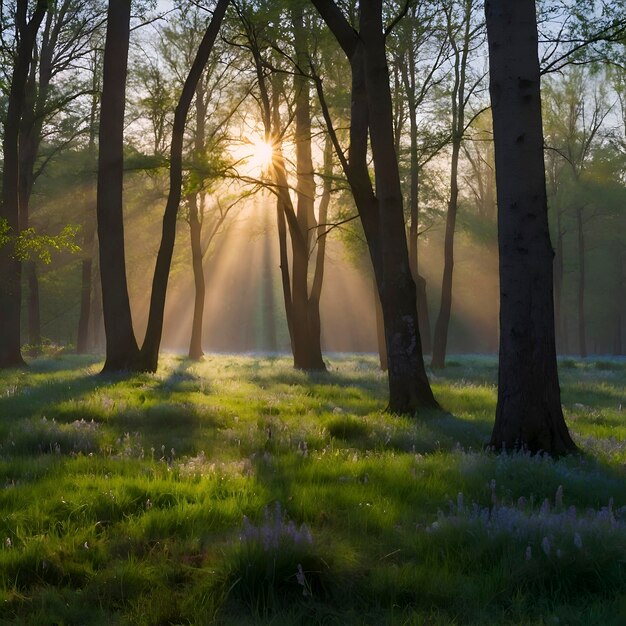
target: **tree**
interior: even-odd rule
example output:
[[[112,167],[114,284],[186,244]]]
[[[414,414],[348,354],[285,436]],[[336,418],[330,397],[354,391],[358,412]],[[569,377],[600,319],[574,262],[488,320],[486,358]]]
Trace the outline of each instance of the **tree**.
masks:
[[[106,339],[106,352],[105,371],[131,370],[137,366],[139,351],[133,328],[126,274],[123,210],[123,175],[124,115],[130,29],[131,0],[109,0],[107,30],[103,62],[103,75],[99,137],[99,153],[97,199],[97,215],[103,311]]]
[[[272,157],[269,169],[272,190],[277,198],[277,221],[279,240],[281,278],[288,326],[294,360],[294,367],[308,371],[322,371],[326,369],[322,355],[319,304],[323,279],[324,244],[318,248],[313,283],[309,289],[310,258],[317,240],[314,236],[317,226],[314,209],[316,192],[312,151],[312,115],[310,101],[310,80],[305,74],[309,56],[305,25],[305,15],[302,3],[295,3],[285,15],[293,26],[293,37],[289,44],[293,51],[293,58],[276,43],[267,42],[262,27],[248,15],[244,4],[238,7],[244,29],[245,45],[252,54],[256,74],[261,114],[266,140],[272,147]],[[274,66],[271,51],[280,50],[278,59],[291,58],[293,81],[293,117],[295,121],[294,137],[296,158],[296,201],[294,205],[290,192],[288,161],[284,154],[283,139],[291,122],[291,115],[284,128],[281,117],[281,98],[285,99],[285,82]],[[291,259],[288,253],[287,232],[291,243]]]
[[[193,63],[186,79],[175,111],[170,152],[170,187],[166,207],[164,213],[162,235],[153,278],[148,321],[145,338],[141,350],[140,369],[148,371],[157,371],[159,350],[162,334],[166,293],[176,233],[176,223],[181,197],[183,165],[182,160],[185,128],[188,114],[199,82],[212,50],[230,0],[217,0],[212,17],[198,49]]]
[[[443,368],[445,364],[448,334],[452,305],[452,291],[454,260],[454,245],[459,195],[459,165],[462,144],[467,125],[466,114],[469,99],[476,90],[483,76],[475,78],[470,75],[471,61],[470,55],[481,43],[476,41],[483,28],[482,20],[476,21],[475,0],[464,0],[457,5],[455,0],[442,6],[446,17],[446,35],[452,51],[453,65],[453,83],[451,93],[451,139],[450,192],[447,210],[444,246],[444,266],[439,313],[436,322],[434,334],[432,360],[431,364],[433,368]]]
[[[386,33],[383,24],[382,0],[375,0],[359,3],[359,33],[354,30],[335,2],[331,0],[312,0],[315,6],[340,45],[350,64],[352,83],[349,157],[343,153],[327,109],[324,114],[340,161],[351,188],[367,241],[383,312],[388,361],[389,407],[390,412],[414,414],[419,409],[437,407],[424,367],[416,304],[416,288],[411,274],[404,222],[403,202],[393,128],[393,110],[385,45]],[[374,192],[367,165],[368,133],[370,138],[374,164],[376,187]]]
[[[26,86],[31,67],[36,36],[48,8],[47,0],[38,0],[34,12],[28,17],[28,0],[18,0],[16,6],[15,23],[17,44],[12,77],[9,92],[6,119],[4,128],[3,149],[2,195],[0,209],[0,221],[4,221],[14,242],[20,233],[20,212],[19,131],[25,107]],[[20,330],[21,316],[21,262],[14,253],[14,249],[10,242],[0,247],[0,368],[20,366],[24,364],[21,352]]]
[[[490,62],[490,90],[492,107],[497,185],[500,267],[500,353],[496,418],[490,444],[493,448],[528,449],[533,452],[545,451],[552,454],[562,454],[577,449],[565,425],[561,406],[555,346],[552,261],[553,252],[549,236],[543,143],[537,25],[534,0],[487,0],[485,6]]]

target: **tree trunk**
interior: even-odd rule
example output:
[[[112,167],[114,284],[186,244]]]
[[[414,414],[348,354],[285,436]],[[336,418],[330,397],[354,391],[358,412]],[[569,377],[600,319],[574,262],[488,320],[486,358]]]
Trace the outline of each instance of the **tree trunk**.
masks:
[[[587,354],[586,328],[585,307],[586,270],[585,261],[585,244],[582,214],[582,208],[576,208],[576,215],[578,242],[578,259],[579,265],[577,303],[578,313],[578,328],[579,348],[580,356],[584,358]]]
[[[97,197],[97,216],[103,312],[106,340],[106,357],[104,371],[132,370],[137,367],[139,352],[133,329],[125,265],[123,207],[123,159],[125,98],[130,26],[131,0],[109,0],[107,29],[103,65],[103,79],[99,136],[99,155]]]
[[[40,294],[36,262],[32,260],[25,264],[26,273],[28,284],[28,300],[27,304],[28,312],[28,333],[31,356],[36,356],[40,354],[42,341],[41,332],[40,305]]]
[[[166,294],[176,233],[176,223],[181,196],[182,176],[182,156],[187,115],[198,83],[208,60],[230,0],[218,0],[209,25],[196,54],[194,61],[187,77],[175,112],[170,153],[170,187],[163,219],[162,235],[154,273],[146,334],[141,350],[140,369],[148,371],[156,371],[158,364],[158,357],[163,327]]]
[[[296,331],[296,336],[301,336],[302,346],[295,345],[294,363],[295,367],[309,371],[320,370],[325,372],[326,368],[322,355],[319,305],[323,276],[323,256],[318,258],[321,262],[316,297],[309,298],[309,286],[308,282],[310,249],[316,225],[315,212],[315,201],[316,189],[312,156],[310,87],[308,78],[296,71],[294,78],[295,102],[295,140],[297,183],[296,187],[297,199],[296,215],[302,238],[292,238],[293,252],[293,279],[294,317],[303,323],[302,333]],[[305,30],[302,4],[295,3],[292,12],[296,61],[300,68],[305,68],[309,57],[307,47],[308,34]]]
[[[379,288],[384,319],[388,359],[390,392],[389,411],[396,413],[413,413],[421,406],[437,407],[425,372],[416,304],[416,289],[410,270],[405,230],[401,187],[393,133],[393,113],[382,19],[382,0],[361,3],[360,34],[364,44],[364,63],[371,144],[376,174],[376,194],[379,202],[378,213],[382,259],[382,283]]]
[[[544,451],[553,454],[562,454],[576,449],[563,418],[556,361],[553,298],[553,255],[548,226],[541,109],[537,26],[534,0],[487,0],[485,7],[490,57],[490,83],[496,163],[500,266],[500,353],[498,399],[495,422],[490,445],[496,449],[527,449],[533,452]]]
[[[328,223],[328,210],[331,198],[333,167],[333,148],[332,143],[327,136],[325,144],[324,157],[324,178],[322,195],[319,208],[319,218],[317,228],[317,250],[315,268],[309,299],[309,324],[312,346],[319,347],[319,359],[322,359],[321,346],[321,329],[320,304],[325,265],[325,257]]]
[[[188,356],[191,360],[200,360],[204,354],[202,348],[202,333],[205,298],[205,281],[203,265],[203,258],[201,242],[201,223],[198,212],[198,196],[194,192],[189,198],[189,203],[190,209],[189,220],[191,243],[193,273],[195,290],[194,299],[194,308],[191,337]]]
[[[361,4],[361,34],[356,33],[333,0],[312,0],[350,62],[352,83],[351,90],[350,144],[347,160],[335,136],[333,142],[352,191],[367,241],[383,313],[388,359],[389,401],[388,410],[397,413],[413,414],[421,408],[437,408],[424,368],[416,305],[416,292],[410,269],[397,161],[394,145],[392,110],[388,68],[385,53],[385,38],[382,29],[382,3],[378,0]],[[377,184],[376,196],[373,191],[368,168],[368,132],[370,133]],[[328,127],[333,129],[327,108],[323,111]]]
[[[83,259],[81,265],[81,292],[80,309],[77,338],[77,354],[85,354],[89,349],[89,330],[92,313],[92,297],[94,256],[96,252],[95,232],[96,228],[95,217],[92,202],[97,196],[97,189],[90,175],[90,183],[87,187],[87,202],[86,213],[83,228]],[[89,162],[94,164],[97,171],[96,136],[96,129],[99,99],[98,90],[99,82],[97,53],[95,53],[92,81],[92,87],[93,91],[90,116],[90,127],[88,151]]]
[[[458,169],[461,141],[461,137],[454,137],[451,167],[451,182],[450,197],[448,206],[444,244],[444,266],[439,314],[435,326],[432,359],[431,364],[433,368],[444,368],[446,355],[449,324],[451,315],[453,270],[454,266],[454,242],[458,204]]]
[[[409,105],[411,148],[410,184],[410,214],[409,237],[409,259],[413,277],[416,285],[417,308],[423,352],[428,353],[432,352],[430,321],[426,288],[426,281],[419,271],[419,180],[420,172],[417,148],[418,132],[416,107]]]
[[[47,9],[47,0],[38,0],[35,11],[29,21],[27,17],[28,0],[18,0],[16,4],[16,20],[18,39],[17,53],[9,90],[3,140],[3,157],[2,190],[0,209],[0,218],[6,221],[13,243],[20,232],[20,217],[19,194],[20,183],[19,168],[19,129],[25,105],[25,92],[32,60],[36,36]],[[25,365],[21,353],[21,293],[22,263],[14,256],[14,245],[10,243],[0,248],[0,368],[19,367]]]
[[[281,277],[281,282],[287,323],[292,353],[295,353],[294,340],[294,324],[292,308],[291,283],[289,265],[287,242],[287,229],[284,208],[281,199],[277,197],[277,228],[279,239],[279,253]]]

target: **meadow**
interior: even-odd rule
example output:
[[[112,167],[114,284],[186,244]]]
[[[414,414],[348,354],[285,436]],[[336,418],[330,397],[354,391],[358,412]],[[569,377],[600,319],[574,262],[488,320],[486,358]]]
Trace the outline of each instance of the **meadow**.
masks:
[[[626,625],[626,362],[617,360],[560,360],[562,398],[566,419],[582,454],[562,459],[485,451],[495,412],[497,363],[493,357],[453,357],[445,370],[431,375],[434,391],[445,411],[408,418],[385,414],[386,381],[373,356],[329,356],[329,373],[310,375],[292,369],[288,357],[210,355],[200,364],[169,355],[157,375],[97,376],[102,364],[94,357],[61,356],[33,360],[28,370],[0,373],[0,624],[534,624]]]

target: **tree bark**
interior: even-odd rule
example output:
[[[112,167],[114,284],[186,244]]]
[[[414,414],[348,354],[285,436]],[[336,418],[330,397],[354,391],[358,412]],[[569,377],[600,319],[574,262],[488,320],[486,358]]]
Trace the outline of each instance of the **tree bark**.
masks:
[[[109,0],[108,19],[103,65],[103,81],[99,136],[99,156],[97,194],[97,221],[104,324],[106,337],[106,356],[104,371],[134,370],[137,366],[139,351],[133,329],[127,282],[125,261],[123,210],[123,154],[125,98],[130,28],[131,0]]]
[[[20,180],[19,131],[25,106],[26,88],[32,61],[36,36],[47,10],[47,0],[38,0],[35,10],[29,21],[27,14],[29,4],[27,0],[18,0],[16,4],[16,24],[18,40],[17,53],[9,90],[3,142],[2,194],[0,208],[0,219],[6,220],[13,242],[20,233]],[[14,246],[10,243],[0,248],[0,368],[19,367],[25,365],[21,353],[21,293],[22,263],[14,256]]]
[[[460,137],[455,137],[453,144],[451,171],[451,178],[450,197],[448,205],[444,243],[444,267],[441,293],[440,308],[435,327],[431,366],[436,369],[444,368],[447,349],[447,343],[452,304],[452,288],[454,261],[454,242],[458,204],[458,167],[461,143]]]
[[[466,91],[466,78],[470,41],[472,6],[472,0],[466,0],[464,14],[462,49],[458,45],[450,16],[448,24],[448,33],[455,56],[454,78],[454,86],[452,94],[452,148],[450,178],[450,194],[448,206],[444,244],[444,267],[441,293],[440,308],[435,327],[431,366],[439,369],[445,367],[447,344],[452,305],[452,295],[454,260],[454,244],[458,206],[458,173],[461,145],[463,138],[465,123]]]
[[[534,0],[487,0],[485,6],[490,58],[490,82],[496,163],[500,265],[500,351],[498,397],[495,422],[490,445],[496,449],[525,449],[559,455],[576,449],[563,418],[556,361],[553,298],[553,252],[549,236],[544,160],[536,14]]]
[[[182,175],[182,155],[187,115],[197,86],[208,60],[230,0],[218,0],[215,7],[210,23],[197,51],[194,61],[187,77],[175,112],[170,153],[170,187],[163,219],[162,236],[155,267],[146,335],[141,350],[140,369],[148,371],[156,371],[158,364],[158,357],[163,327],[166,294],[176,233],[176,221],[181,197]]]
[[[309,330],[313,346],[319,346],[319,359],[323,360],[321,349],[321,329],[320,304],[325,266],[325,258],[328,223],[328,210],[331,198],[333,167],[333,148],[332,143],[327,136],[325,143],[323,171],[324,175],[323,190],[319,208],[319,218],[317,228],[317,250],[315,268],[309,299]]]
[[[295,101],[295,139],[297,182],[296,189],[297,198],[296,215],[301,237],[292,237],[293,264],[292,291],[296,340],[294,356],[294,367],[309,371],[326,370],[321,349],[319,298],[309,298],[309,252],[316,225],[314,205],[316,189],[312,156],[310,91],[309,79],[296,70],[294,77]],[[292,19],[294,30],[294,44],[298,68],[305,68],[308,58],[303,11],[302,5],[297,3],[292,10]],[[323,276],[323,255],[321,271],[318,275],[320,295]]]
[[[202,331],[206,290],[203,263],[203,258],[201,240],[201,231],[202,227],[198,209],[198,195],[194,192],[189,198],[189,205],[190,209],[189,218],[193,272],[195,289],[194,296],[194,308],[191,337],[188,355],[191,360],[199,360],[203,357],[204,353],[202,349]]]
[[[376,195],[379,201],[378,216],[382,257],[382,282],[379,286],[384,319],[388,359],[390,392],[389,411],[397,413],[412,413],[421,406],[437,406],[425,373],[416,304],[416,288],[411,275],[406,240],[402,195],[393,132],[393,113],[382,19],[382,0],[361,3],[360,31],[364,49],[364,74],[367,96],[371,144],[376,174]]]
[[[333,141],[353,194],[367,241],[383,313],[388,360],[389,401],[388,410],[394,413],[414,414],[421,408],[437,408],[424,367],[416,304],[416,292],[410,269],[398,168],[393,135],[393,114],[385,49],[385,36],[382,29],[382,2],[378,0],[361,4],[360,33],[356,33],[332,0],[313,0],[314,4],[339,43],[350,63],[352,83],[351,105],[350,143],[347,160],[335,136]],[[375,195],[368,172],[368,132],[370,132],[377,186]],[[330,130],[333,125],[326,109],[324,116]]]

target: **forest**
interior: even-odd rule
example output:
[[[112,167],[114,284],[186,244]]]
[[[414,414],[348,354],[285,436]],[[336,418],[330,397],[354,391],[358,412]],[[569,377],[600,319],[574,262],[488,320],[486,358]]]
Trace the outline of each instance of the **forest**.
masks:
[[[0,624],[626,624],[626,108],[626,1],[612,0],[0,0]]]

